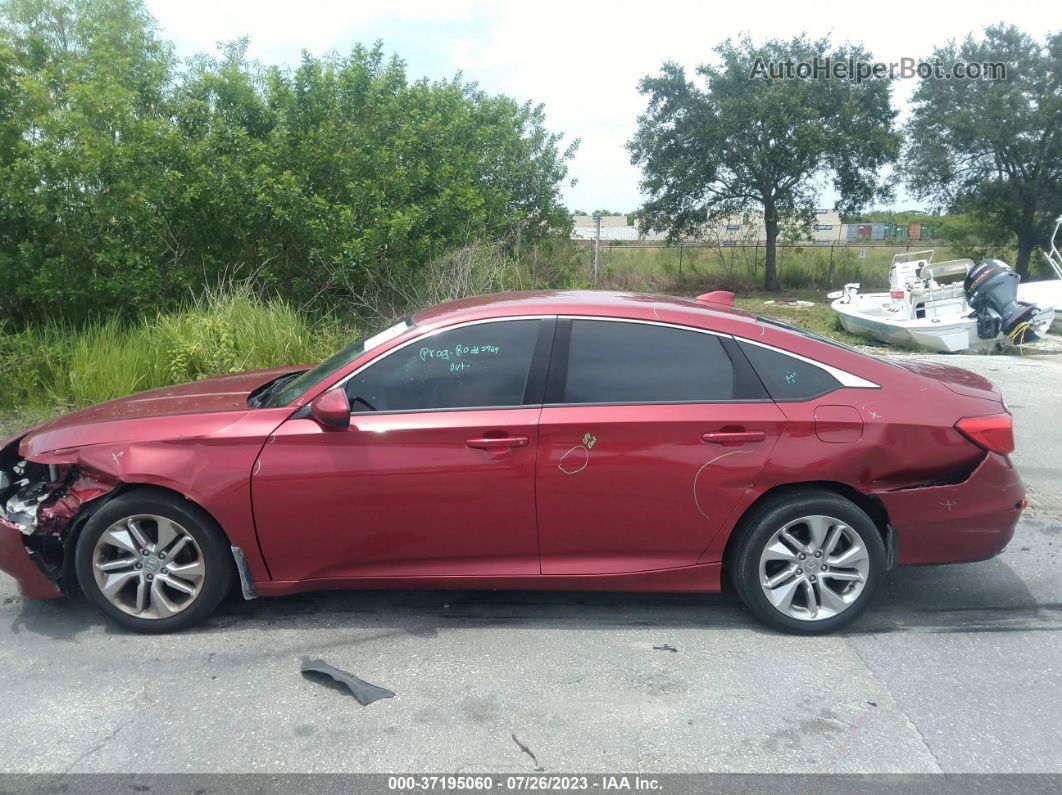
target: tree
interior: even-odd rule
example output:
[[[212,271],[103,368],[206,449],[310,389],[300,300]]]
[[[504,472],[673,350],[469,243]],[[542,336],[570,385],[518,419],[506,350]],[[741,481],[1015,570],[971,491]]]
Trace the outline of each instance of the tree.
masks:
[[[26,324],[52,317],[78,323],[98,315],[129,317],[174,305],[225,278],[249,277],[300,306],[347,309],[370,284],[417,278],[431,261],[467,244],[486,242],[508,254],[570,230],[571,219],[559,199],[575,144],[561,146],[561,136],[545,128],[543,106],[486,93],[460,76],[444,81],[410,80],[401,58],[384,56],[382,44],[318,58],[305,53],[296,69],[271,67],[248,61],[246,39],[224,45],[216,57],[197,55],[181,70],[141,0],[0,0],[0,284],[0,318]]]
[[[39,317],[83,318],[86,307],[121,312],[123,308],[156,302],[166,283],[165,263],[155,232],[169,197],[167,186],[180,145],[166,102],[173,66],[171,47],[157,37],[154,23],[137,0],[11,0],[0,5],[0,83],[5,70],[14,77],[15,92],[0,90],[2,138],[9,142],[0,152],[0,278],[6,286],[0,301],[0,314],[18,317],[32,304]]]
[[[809,63],[828,55],[834,62],[871,60],[863,48],[846,46],[830,51],[829,39],[811,40],[802,35],[788,42],[773,39],[757,47],[746,37],[736,43],[728,40],[715,49],[721,63],[700,65],[696,71],[706,84],[703,89],[688,80],[682,67],[672,62],[665,63],[659,75],[642,78],[639,88],[648,98],[648,110],[639,117],[636,134],[628,145],[632,163],[643,168],[642,190],[649,196],[639,213],[643,230],[667,231],[670,241],[697,234],[705,222],[718,223],[751,209],[762,208],[767,238],[764,286],[770,290],[780,289],[776,269],[776,246],[781,225],[810,227],[821,181],[829,179],[840,197],[836,207],[843,212],[854,212],[876,199],[888,199],[890,192],[878,172],[897,157],[900,143],[887,79],[859,81],[821,77],[768,80],[769,63]]]
[[[996,219],[985,217],[974,211],[964,213],[955,213],[943,216],[936,223],[936,236],[948,240],[957,256],[970,258],[979,261],[989,258],[1005,258],[1002,252],[1013,247],[1014,236],[997,223]]]
[[[914,108],[907,130],[908,144],[904,155],[907,181],[915,195],[932,199],[954,211],[974,213],[1017,238],[1016,270],[1024,279],[1029,273],[1030,255],[1038,241],[1045,241],[1062,206],[1062,33],[1049,34],[1042,44],[1013,26],[998,25],[988,28],[980,41],[968,36],[961,44],[951,41],[932,56],[944,64],[963,62],[969,64],[1004,63],[1007,67],[1006,79],[952,80],[922,80],[913,96]]]
[[[304,57],[297,69],[265,68],[245,60],[246,42],[235,42],[218,59],[199,57],[181,89],[179,121],[187,133],[199,188],[186,208],[190,217],[180,226],[193,242],[188,246],[218,269],[237,265],[300,302],[324,296],[334,305],[360,292],[376,275],[411,276],[434,257],[474,241],[501,241],[511,252],[571,226],[558,192],[575,146],[560,148],[560,135],[546,131],[542,107],[487,94],[462,79],[409,81],[401,58],[384,56],[382,43],[369,48],[358,45],[346,56]]]

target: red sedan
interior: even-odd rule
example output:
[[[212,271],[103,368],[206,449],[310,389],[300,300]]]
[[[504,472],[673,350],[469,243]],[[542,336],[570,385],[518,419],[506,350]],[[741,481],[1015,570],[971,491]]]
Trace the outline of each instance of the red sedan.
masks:
[[[246,598],[336,588],[454,588],[717,592],[727,578],[756,617],[781,630],[811,634],[837,629],[860,615],[892,565],[949,563],[990,558],[1007,545],[1024,504],[1024,486],[1007,456],[1013,449],[1011,417],[993,383],[958,368],[874,357],[734,308],[732,294],[714,293],[697,300],[600,292],[528,292],[471,299],[425,310],[315,366],[232,375],[130,396],[53,420],[0,442],[0,568],[14,576],[26,597],[51,598],[80,591],[104,614],[128,628],[151,632],[181,629],[204,619],[237,582]]]

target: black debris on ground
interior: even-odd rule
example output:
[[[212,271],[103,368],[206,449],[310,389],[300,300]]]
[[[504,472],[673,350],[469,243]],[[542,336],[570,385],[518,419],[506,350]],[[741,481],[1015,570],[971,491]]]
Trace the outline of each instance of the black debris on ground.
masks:
[[[353,696],[362,706],[366,706],[378,700],[395,696],[394,692],[367,682],[349,673],[336,668],[320,660],[311,660],[307,657],[302,657],[300,670],[305,678],[320,681],[320,676],[326,676],[348,689]]]
[[[522,751],[530,757],[534,763],[536,771],[542,771],[543,769],[540,765],[535,754],[531,750],[531,749],[520,741],[514,733],[511,733],[512,739],[521,751]]]

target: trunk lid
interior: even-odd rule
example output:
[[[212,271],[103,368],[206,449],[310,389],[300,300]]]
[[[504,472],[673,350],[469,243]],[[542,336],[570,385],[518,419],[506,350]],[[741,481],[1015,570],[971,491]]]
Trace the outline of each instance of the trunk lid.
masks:
[[[1004,405],[1001,391],[995,384],[985,377],[967,370],[947,365],[916,360],[904,360],[892,359],[892,363],[939,383],[954,393],[964,396],[990,400]]]

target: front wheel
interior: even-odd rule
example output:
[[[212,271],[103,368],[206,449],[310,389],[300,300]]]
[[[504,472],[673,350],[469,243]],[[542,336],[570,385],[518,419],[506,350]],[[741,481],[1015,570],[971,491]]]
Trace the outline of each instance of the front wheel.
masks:
[[[873,598],[885,571],[885,549],[879,531],[871,519],[852,502],[832,492],[816,491],[803,493],[791,493],[765,503],[743,521],[739,541],[731,561],[734,584],[745,604],[761,621],[777,629],[796,634],[824,634],[853,622]]]
[[[232,586],[232,562],[228,543],[220,529],[202,509],[180,498],[163,493],[133,491],[113,499],[90,518],[76,544],[75,565],[79,583],[87,599],[103,614],[127,628],[146,633],[172,632],[190,627],[208,617]]]

